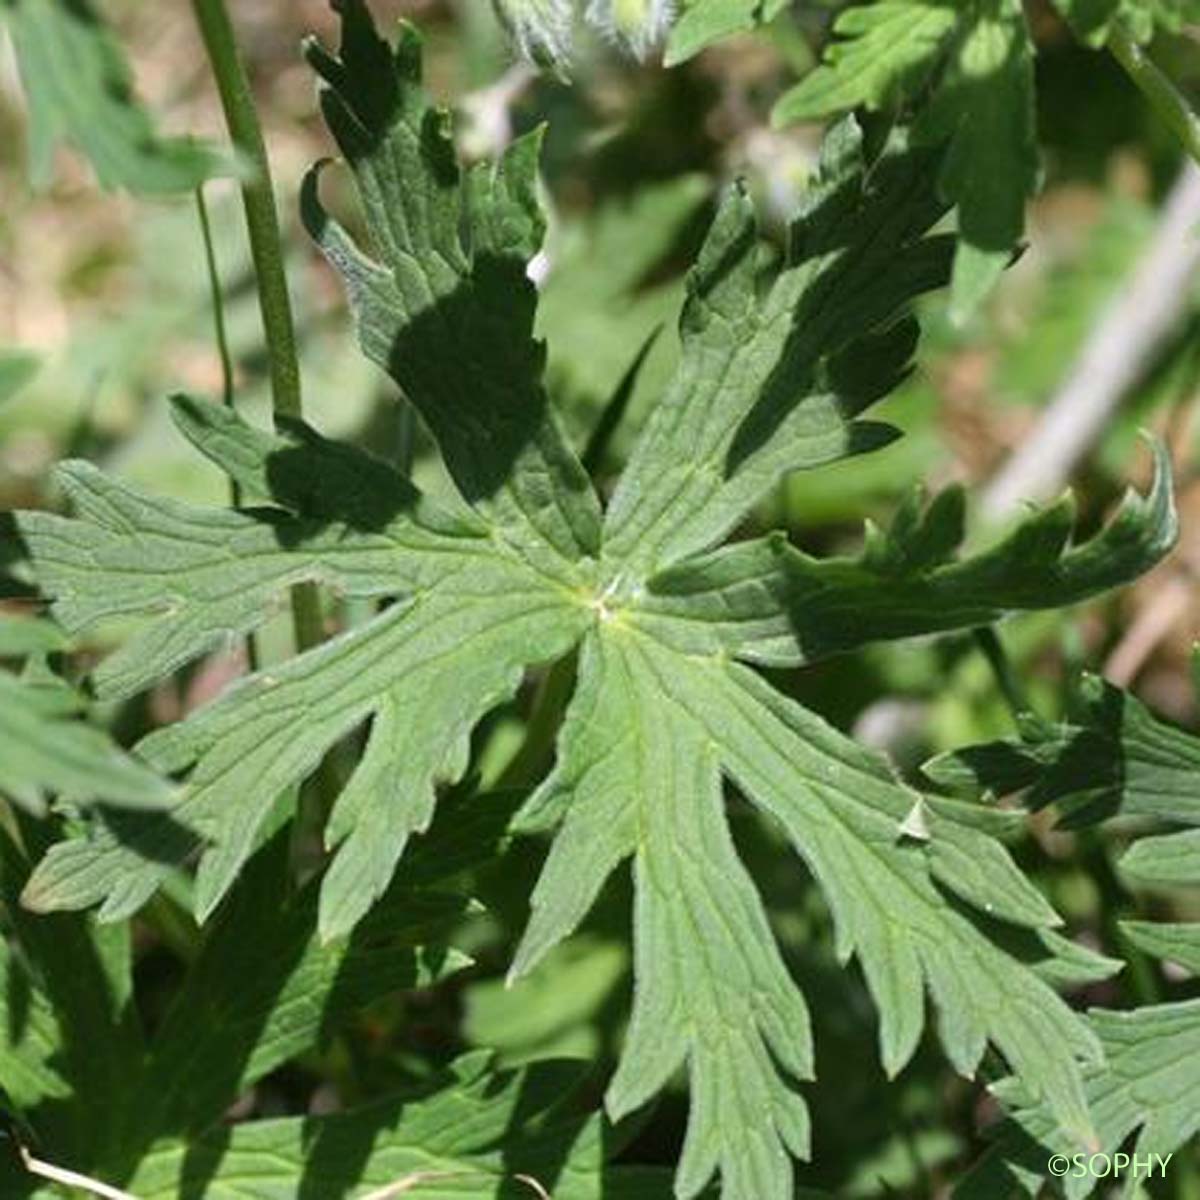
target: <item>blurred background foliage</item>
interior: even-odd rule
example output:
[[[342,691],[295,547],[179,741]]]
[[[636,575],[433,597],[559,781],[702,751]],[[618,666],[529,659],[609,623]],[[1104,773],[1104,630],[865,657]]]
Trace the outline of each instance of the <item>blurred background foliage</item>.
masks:
[[[632,381],[628,408],[598,472],[608,480],[671,372],[683,276],[722,186],[738,175],[750,181],[768,237],[778,244],[815,158],[819,126],[770,127],[771,105],[813,65],[838,6],[817,0],[786,4],[766,29],[727,40],[671,71],[627,61],[597,38],[582,45],[569,82],[518,65],[486,0],[374,0],[378,18],[413,18],[427,35],[430,87],[457,111],[464,152],[484,157],[517,132],[549,122],[543,173],[551,233],[537,268],[551,392],[580,447],[623,382]],[[911,486],[983,485],[1035,429],[1038,412],[1069,378],[1083,345],[1144,255],[1181,162],[1179,150],[1117,65],[1077,43],[1041,0],[1027,6],[1038,47],[1038,132],[1045,180],[1029,212],[1025,252],[966,326],[951,323],[942,297],[926,303],[919,369],[878,411],[907,435],[875,455],[789,478],[763,513],[809,551],[853,552],[865,517],[884,523]],[[9,46],[0,49],[0,509],[57,503],[49,470],[60,457],[80,454],[157,491],[198,502],[226,503],[227,482],[187,448],[167,417],[165,397],[178,390],[218,395],[221,379],[197,208],[192,198],[144,200],[99,189],[83,159],[60,150],[45,188],[30,184],[22,93]],[[537,865],[537,848],[518,844],[473,883],[488,911],[463,932],[479,965],[435,989],[378,1002],[350,1032],[261,1083],[239,1108],[258,1115],[342,1106],[431,1073],[467,1046],[495,1047],[506,1064],[564,1054],[610,1063],[630,988],[625,886],[617,882],[584,931],[517,989],[505,990],[501,977]],[[800,1179],[844,1197],[937,1196],[978,1154],[995,1109],[982,1090],[954,1076],[931,1044],[896,1081],[886,1082],[876,1061],[873,1013],[862,984],[835,964],[826,909],[775,832],[745,812],[734,826],[815,1017],[819,1080],[811,1089],[817,1161]],[[1200,281],[1074,481],[1084,530],[1097,526],[1128,483],[1145,484],[1149,466],[1136,441],[1139,426],[1167,435],[1178,467],[1184,539],[1171,560],[1129,592],[1062,614],[1013,618],[999,633],[1029,703],[1048,718],[1060,714],[1081,666],[1103,669],[1181,725],[1198,724],[1187,659],[1200,614],[1200,489],[1196,477]],[[302,170],[329,150],[298,43],[311,31],[331,40],[336,19],[321,0],[239,0],[235,15],[262,113],[283,213],[300,336],[307,419],[324,431],[411,466],[425,487],[443,487],[425,443],[388,383],[356,351],[340,288],[299,231],[295,201]],[[885,749],[906,772],[935,752],[1011,733],[1014,718],[978,645],[966,636],[870,650],[778,679],[809,706]],[[1115,933],[1118,917],[1198,918],[1200,900],[1130,894],[1112,871],[1116,842],[1037,824],[1020,855],[1083,942],[1109,953],[1132,954]],[[169,129],[222,137],[222,121],[197,35],[184,6],[108,0],[101,6],[128,46],[140,92]],[[236,188],[221,180],[206,186],[234,358],[237,404],[265,421],[267,369]],[[138,992],[149,1022],[161,1011],[195,936],[182,909],[159,900],[139,928]],[[104,715],[124,741],[206,700],[244,666],[232,648],[140,701]],[[547,681],[531,680],[527,693],[478,732],[475,780],[502,779],[522,741],[532,694]],[[1186,981],[1145,962],[1076,999],[1115,1007],[1186,995]],[[684,1100],[682,1090],[652,1113],[626,1153],[631,1160],[671,1162],[679,1150]],[[1200,56],[1187,30],[1154,45],[1155,56],[1192,95],[1200,95]],[[1200,1166],[1181,1157],[1155,1196],[1200,1197]],[[286,630],[268,630],[265,654],[284,653]],[[328,612],[331,627],[360,619],[352,607]],[[22,591],[19,566],[5,586]]]

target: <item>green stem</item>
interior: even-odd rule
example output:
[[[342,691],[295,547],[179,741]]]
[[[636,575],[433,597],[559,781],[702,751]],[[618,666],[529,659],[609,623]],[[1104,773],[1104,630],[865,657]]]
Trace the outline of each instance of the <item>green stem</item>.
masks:
[[[196,190],[196,201],[204,248],[207,273],[213,307],[215,336],[222,376],[222,401],[227,407],[234,408],[234,390],[232,357],[229,346],[224,310],[223,290],[220,279],[208,210],[201,184]],[[231,489],[235,506],[240,505],[240,486],[236,480],[231,480]]]
[[[416,446],[416,428],[415,413],[410,401],[401,397],[400,404],[396,440],[395,464],[397,471],[407,479],[411,478],[414,463]]]
[[[253,171],[240,185],[270,368],[273,414],[277,427],[284,418],[301,419],[303,415],[297,343],[284,265],[284,254],[270,168],[258,114],[224,0],[192,0],[192,6],[216,81],[232,142]],[[338,784],[329,758],[320,764],[308,788],[303,791],[295,829],[295,845],[298,856],[308,842],[320,843],[316,834],[331,810]],[[305,583],[291,588],[290,603],[295,648],[299,654],[323,642],[320,596],[315,584]]]
[[[500,791],[532,786],[550,761],[562,715],[570,698],[575,683],[576,661],[574,656],[568,656],[557,661],[544,675],[535,695],[524,741],[497,781],[494,790]]]
[[[1174,83],[1153,61],[1124,28],[1115,24],[1107,41],[1108,48],[1163,121],[1169,127],[1184,149],[1196,162],[1200,164],[1200,118]]]
[[[303,415],[296,339],[285,272],[282,243],[270,169],[258,115],[240,56],[225,0],[192,0],[193,8],[213,71],[231,139],[252,169],[252,175],[241,182],[241,189],[270,366],[273,412],[277,422],[282,417],[298,419]],[[291,603],[296,646],[301,652],[323,641],[319,596],[313,584],[302,584],[292,589]]]
[[[275,416],[302,417],[301,385],[293,320],[284,267],[281,236],[273,190],[273,183],[259,119],[224,0],[193,0],[193,7],[217,83],[231,140],[252,169],[252,175],[242,182],[242,193],[264,327],[270,356],[271,381]]]
[[[213,309],[215,338],[222,376],[222,401],[229,408],[235,407],[234,377],[232,358],[229,345],[225,317],[223,295],[208,210],[201,184],[195,193]],[[256,672],[260,664],[256,636],[252,633],[244,639],[248,670]],[[230,497],[233,508],[241,508],[242,488],[236,480],[230,478]]]
[[[1019,722],[1022,717],[1033,710],[1021,682],[1010,661],[1001,641],[993,628],[989,626],[981,626],[972,631],[977,645],[991,667],[998,686],[1015,721]]]
[[[1125,936],[1121,928],[1122,921],[1139,914],[1131,910],[1129,898],[1114,869],[1109,847],[1104,837],[1092,830],[1080,834],[1082,857],[1089,875],[1096,882],[1101,894],[1100,925],[1106,949],[1123,957],[1128,967],[1123,977],[1135,1005],[1148,1006],[1161,1002],[1163,997],[1159,973],[1152,959],[1131,943]]]
[[[159,892],[154,895],[139,915],[170,950],[185,963],[190,964],[195,961],[199,950],[199,933],[187,910],[179,905],[175,899],[164,892]]]

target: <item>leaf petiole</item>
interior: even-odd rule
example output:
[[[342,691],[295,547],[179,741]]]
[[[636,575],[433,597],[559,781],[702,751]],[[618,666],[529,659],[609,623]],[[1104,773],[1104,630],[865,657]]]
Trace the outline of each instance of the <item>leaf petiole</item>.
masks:
[[[1181,146],[1191,158],[1200,164],[1200,117],[1170,78],[1134,39],[1127,30],[1118,24],[1113,27],[1108,39],[1107,45],[1113,56],[1178,140]]]
[[[201,183],[195,191],[198,218],[204,248],[207,279],[209,283],[214,315],[214,335],[220,364],[222,381],[222,402],[228,407],[234,407],[234,379],[232,359],[228,341],[223,295],[208,209]],[[256,672],[260,663],[256,637],[251,633],[245,637],[245,649],[248,671]],[[237,480],[230,478],[229,484],[231,503],[234,508],[241,508],[242,490]]]

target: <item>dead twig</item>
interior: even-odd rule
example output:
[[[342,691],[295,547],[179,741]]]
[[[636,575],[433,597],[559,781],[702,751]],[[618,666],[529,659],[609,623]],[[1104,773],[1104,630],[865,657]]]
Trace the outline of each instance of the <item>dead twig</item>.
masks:
[[[410,1174],[361,1198],[361,1200],[394,1200],[398,1197],[412,1193],[415,1189],[423,1184],[437,1180],[477,1177],[486,1173],[475,1171],[442,1172],[425,1171]],[[529,1187],[540,1200],[552,1200],[551,1196],[535,1178],[524,1174],[518,1174],[511,1177],[516,1181]]]
[[[124,1191],[84,1175],[38,1159],[31,1154],[26,1147],[18,1142],[17,1147],[22,1164],[29,1173],[53,1182],[80,1189],[104,1200],[138,1200],[138,1198]]]
[[[29,1173],[53,1182],[80,1189],[104,1200],[140,1200],[136,1196],[85,1175],[38,1159],[21,1143],[17,1141],[17,1150],[23,1166]],[[411,1193],[422,1184],[438,1180],[477,1177],[486,1173],[477,1171],[425,1171],[412,1173],[364,1196],[360,1200],[391,1200]],[[511,1178],[527,1187],[541,1200],[552,1200],[550,1193],[533,1177],[526,1174],[516,1174]]]
[[[1144,373],[1157,349],[1181,321],[1191,300],[1194,275],[1200,267],[1200,240],[1195,233],[1200,221],[1200,169],[1189,162],[1172,189],[1157,230],[1131,278],[1092,331],[1067,378],[1032,431],[986,488],[981,507],[988,518],[998,522],[1012,515],[1023,501],[1048,499],[1060,491],[1100,436],[1122,399]]]
[[[1177,572],[1157,587],[1152,598],[1140,611],[1106,662],[1103,675],[1116,686],[1129,687],[1161,641],[1167,637],[1192,606],[1196,588],[1196,581],[1183,572]]]

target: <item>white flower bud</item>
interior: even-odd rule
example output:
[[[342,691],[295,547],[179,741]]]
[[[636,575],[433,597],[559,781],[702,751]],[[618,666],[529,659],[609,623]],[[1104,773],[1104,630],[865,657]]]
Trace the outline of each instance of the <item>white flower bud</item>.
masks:
[[[591,0],[587,12],[588,20],[611,39],[625,46],[639,59],[646,59],[664,40],[675,18],[675,0]]]

